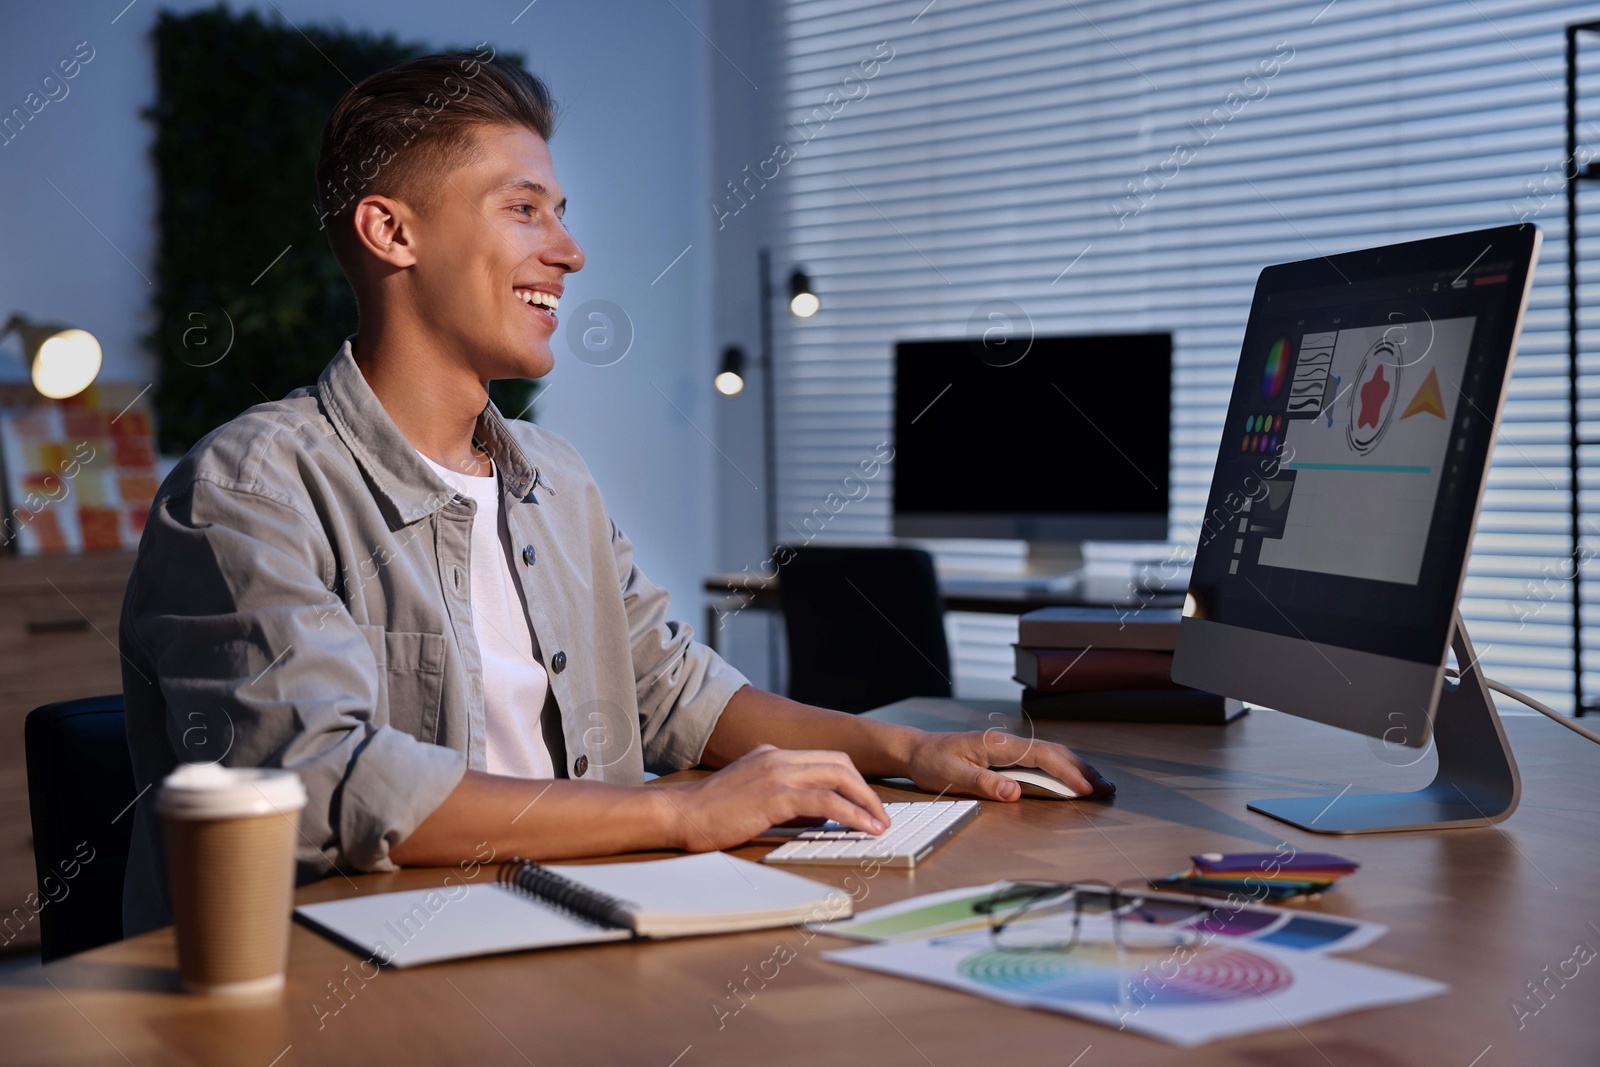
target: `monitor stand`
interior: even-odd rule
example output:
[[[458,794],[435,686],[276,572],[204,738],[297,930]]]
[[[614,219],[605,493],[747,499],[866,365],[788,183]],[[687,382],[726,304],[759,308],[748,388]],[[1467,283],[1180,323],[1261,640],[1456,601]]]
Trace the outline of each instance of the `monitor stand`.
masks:
[[[1025,570],[1027,574],[1037,576],[1060,576],[1080,570],[1084,564],[1081,541],[1043,541],[1027,540]]]
[[[1248,803],[1250,809],[1316,833],[1343,834],[1485,826],[1502,821],[1517,807],[1520,797],[1520,777],[1497,712],[1479,671],[1477,659],[1458,610],[1454,618],[1452,646],[1461,669],[1458,680],[1445,679],[1438,701],[1432,729],[1439,762],[1434,780],[1421,790],[1410,792],[1267,799]]]

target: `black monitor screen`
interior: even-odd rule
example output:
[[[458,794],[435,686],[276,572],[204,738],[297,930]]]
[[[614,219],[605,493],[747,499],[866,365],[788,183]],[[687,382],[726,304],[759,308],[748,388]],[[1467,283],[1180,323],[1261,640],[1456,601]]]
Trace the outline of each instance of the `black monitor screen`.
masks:
[[[1001,356],[977,340],[905,341],[896,346],[894,499],[895,533],[904,536],[1051,538],[1166,538],[1167,525],[1172,344],[1169,334],[1040,337]]]

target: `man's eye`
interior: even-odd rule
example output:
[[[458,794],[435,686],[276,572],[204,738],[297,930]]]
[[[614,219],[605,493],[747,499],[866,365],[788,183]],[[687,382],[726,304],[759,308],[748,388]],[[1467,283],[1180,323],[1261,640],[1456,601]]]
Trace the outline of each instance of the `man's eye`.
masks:
[[[534,211],[532,205],[525,204],[513,205],[513,210],[522,211],[530,214]]]

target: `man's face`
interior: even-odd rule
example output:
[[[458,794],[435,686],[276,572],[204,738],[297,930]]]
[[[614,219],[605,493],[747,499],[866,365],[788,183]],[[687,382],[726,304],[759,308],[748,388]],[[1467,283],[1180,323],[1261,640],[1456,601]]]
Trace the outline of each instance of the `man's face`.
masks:
[[[415,219],[420,254],[412,268],[421,312],[428,326],[467,361],[481,379],[536,378],[547,374],[555,364],[550,340],[558,322],[556,312],[540,302],[552,303],[563,293],[565,276],[582,268],[585,256],[562,222],[566,204],[545,140],[525,127],[480,127],[477,158],[447,174],[426,215]]]

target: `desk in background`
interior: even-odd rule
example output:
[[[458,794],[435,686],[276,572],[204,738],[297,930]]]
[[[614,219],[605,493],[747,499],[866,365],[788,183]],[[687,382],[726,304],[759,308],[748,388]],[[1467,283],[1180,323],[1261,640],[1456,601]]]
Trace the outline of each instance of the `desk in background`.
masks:
[[[1020,615],[1038,608],[1056,606],[1118,606],[1181,607],[1183,599],[1182,593],[1135,593],[1130,576],[1094,576],[1064,588],[1051,589],[1037,579],[952,574],[940,576],[940,591],[945,611]],[[716,651],[720,631],[726,618],[745,609],[781,611],[780,579],[747,572],[734,572],[707,576],[703,588],[708,595],[702,641]]]
[[[1038,801],[986,805],[976,820],[911,873],[884,868],[866,882],[862,910],[919,894],[1011,877],[1124,879],[1179,871],[1193,852],[1267,850],[1285,839],[1299,849],[1338,851],[1362,863],[1362,869],[1311,908],[1387,923],[1390,934],[1349,958],[1443,980],[1451,992],[1416,1004],[1377,1009],[1186,1051],[1063,1016],[1011,1008],[957,992],[826,963],[818,952],[847,942],[785,928],[736,935],[532,952],[361,976],[360,958],[297,924],[292,933],[287,989],[281,998],[254,1005],[210,1002],[177,993],[172,931],[161,930],[7,979],[0,992],[6,1063],[280,1065],[316,1063],[762,1065],[1069,1064],[1092,1044],[1080,1067],[1174,1063],[1255,1067],[1450,1067],[1593,1063],[1600,1004],[1600,959],[1581,967],[1519,1031],[1509,1003],[1561,967],[1581,941],[1600,949],[1600,780],[1592,748],[1542,719],[1512,718],[1505,725],[1524,772],[1523,806],[1499,827],[1333,838],[1309,835],[1245,810],[1254,797],[1421,783],[1432,771],[1384,766],[1365,739],[1271,712],[1255,712],[1227,727],[1037,723],[1038,736],[1070,742],[1120,786],[1111,804]],[[933,729],[1026,728],[1009,704],[916,699],[870,714]],[[462,873],[452,868],[328,879],[298,891],[298,902],[444,884]],[[805,875],[848,887],[852,869],[807,869]],[[886,800],[921,796],[880,787]],[[765,848],[748,846],[735,853],[754,860]],[[731,990],[749,981],[742,1001]]]

